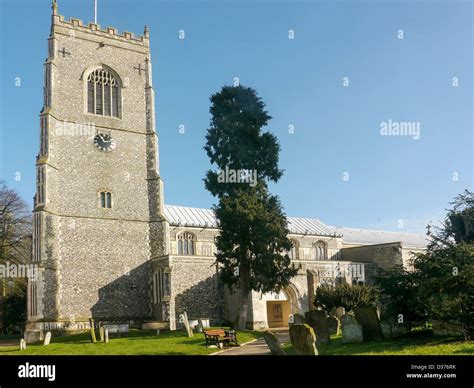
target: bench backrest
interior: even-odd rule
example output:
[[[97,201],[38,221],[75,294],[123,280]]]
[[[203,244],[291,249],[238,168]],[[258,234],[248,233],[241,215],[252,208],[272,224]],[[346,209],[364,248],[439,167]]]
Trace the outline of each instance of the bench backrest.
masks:
[[[203,331],[205,335],[214,336],[218,335],[219,336],[225,336],[225,331],[222,329],[216,329],[212,330],[205,330]]]

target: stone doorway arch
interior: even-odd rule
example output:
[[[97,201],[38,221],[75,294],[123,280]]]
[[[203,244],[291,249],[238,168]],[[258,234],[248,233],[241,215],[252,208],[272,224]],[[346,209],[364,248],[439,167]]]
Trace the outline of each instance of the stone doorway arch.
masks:
[[[301,311],[298,298],[298,292],[295,286],[291,285],[277,293],[272,292],[262,295],[266,305],[266,314],[268,326],[269,328],[288,327],[288,323],[290,314],[299,314]]]

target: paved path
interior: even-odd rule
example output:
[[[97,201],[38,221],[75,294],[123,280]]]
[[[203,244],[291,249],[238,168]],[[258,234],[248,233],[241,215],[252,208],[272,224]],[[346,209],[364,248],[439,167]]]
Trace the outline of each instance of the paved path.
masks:
[[[239,347],[231,348],[222,352],[216,355],[223,356],[231,356],[254,355],[270,355],[271,353],[264,339],[260,337],[260,339]],[[278,336],[282,345],[290,342],[288,328],[283,328],[279,329],[271,329],[271,331],[275,332]]]

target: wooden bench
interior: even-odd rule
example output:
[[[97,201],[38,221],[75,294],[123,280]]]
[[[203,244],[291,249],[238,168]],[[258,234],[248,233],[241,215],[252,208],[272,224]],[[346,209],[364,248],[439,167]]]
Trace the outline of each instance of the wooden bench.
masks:
[[[233,330],[226,330],[222,328],[220,329],[213,329],[203,330],[206,342],[206,347],[213,345],[215,345],[220,348],[223,346],[228,346],[231,342],[238,346],[237,337],[237,333]]]

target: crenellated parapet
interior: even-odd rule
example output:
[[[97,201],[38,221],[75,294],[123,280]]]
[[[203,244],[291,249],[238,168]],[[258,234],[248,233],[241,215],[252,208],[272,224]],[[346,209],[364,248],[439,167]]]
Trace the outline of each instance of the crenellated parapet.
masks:
[[[106,26],[108,27],[103,28],[98,24],[91,22],[85,25],[82,20],[75,18],[71,18],[68,20],[62,15],[53,15],[53,22],[52,31],[54,34],[56,26],[61,26],[70,29],[87,33],[92,33],[99,36],[103,36],[105,38],[113,38],[122,41],[148,46],[149,44],[149,33],[147,27],[143,35],[137,36],[134,33],[126,31],[120,32],[117,28]]]
[[[143,35],[137,36],[133,33],[128,31],[119,32],[117,28],[106,26],[108,27],[102,28],[98,23],[92,23],[84,24],[82,20],[75,18],[65,19],[64,15],[59,15],[57,9],[57,4],[56,0],[53,0],[52,5],[52,24],[51,35],[58,31],[56,27],[65,27],[70,30],[79,31],[86,33],[92,33],[95,35],[101,36],[105,38],[112,38],[123,42],[124,41],[145,46],[149,46],[149,31],[147,26],[145,26]]]

